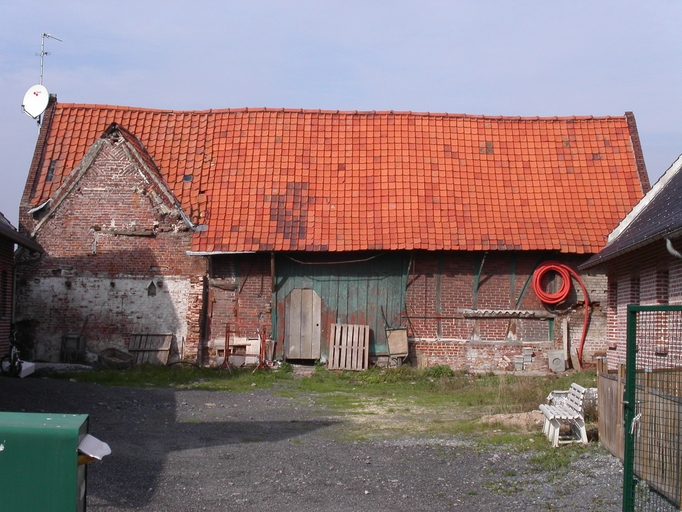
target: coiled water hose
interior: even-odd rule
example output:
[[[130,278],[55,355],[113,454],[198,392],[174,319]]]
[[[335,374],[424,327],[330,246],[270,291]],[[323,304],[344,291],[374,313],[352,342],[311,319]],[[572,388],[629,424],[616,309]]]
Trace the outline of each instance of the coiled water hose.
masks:
[[[568,266],[562,263],[555,261],[546,261],[538,266],[533,275],[532,283],[533,289],[538,298],[545,304],[556,305],[565,301],[569,295],[572,285],[571,276],[575,278],[582,290],[585,301],[583,331],[577,353],[580,370],[583,370],[583,350],[586,338],[589,319],[589,308],[590,304],[587,290],[583,282],[578,273]],[[556,292],[550,293],[546,292],[542,286],[542,278],[549,272],[556,272],[561,278],[562,282],[560,288]]]

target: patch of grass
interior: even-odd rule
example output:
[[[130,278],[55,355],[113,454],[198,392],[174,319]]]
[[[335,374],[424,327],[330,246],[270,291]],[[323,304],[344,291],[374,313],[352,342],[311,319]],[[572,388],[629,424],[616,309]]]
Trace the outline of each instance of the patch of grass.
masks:
[[[244,392],[257,388],[276,387],[277,393],[295,399],[310,401],[357,418],[387,418],[387,422],[380,427],[374,427],[373,420],[359,426],[363,436],[387,435],[401,432],[432,436],[467,435],[479,438],[479,443],[521,445],[528,440],[528,434],[521,435],[503,424],[493,426],[476,421],[483,415],[520,413],[535,410],[551,390],[569,388],[572,381],[587,387],[596,386],[596,374],[592,372],[578,372],[563,376],[532,377],[509,374],[471,374],[461,371],[456,372],[444,365],[419,370],[405,365],[392,369],[374,368],[360,372],[328,371],[318,363],[310,377],[294,379],[292,366],[284,362],[278,371],[240,369],[230,372],[218,369],[183,365],[160,367],[145,365],[124,371],[105,370],[86,372],[56,374],[55,377],[109,385]],[[539,436],[535,445],[547,444]]]
[[[283,373],[293,373],[294,371],[293,366],[289,363],[286,361],[282,361],[280,364],[279,370]]]
[[[513,481],[505,480],[496,481],[488,482],[484,483],[484,487],[489,490],[496,493],[506,495],[516,494],[525,490],[522,484]]]
[[[557,389],[568,389],[572,381],[588,387],[596,385],[595,372],[582,372],[556,378],[548,377],[530,377],[514,375],[474,374],[455,372],[446,366],[437,366],[424,369],[416,369],[406,366],[390,369],[375,368],[360,372],[327,371],[318,365],[315,372],[308,378],[293,380],[291,364],[284,362],[278,371],[258,371],[253,373],[247,368],[229,372],[219,369],[182,365],[159,367],[144,365],[126,371],[104,370],[55,374],[55,378],[66,378],[84,382],[95,382],[106,385],[173,387],[225,390],[242,390],[257,386],[266,387],[285,380],[288,385],[283,387],[283,392],[310,393],[320,396],[327,395],[325,405],[351,408],[368,398],[375,400],[386,399],[395,404],[404,404],[404,409],[409,409],[415,404],[428,407],[453,407],[474,408],[486,414],[525,412],[534,409],[543,402],[550,391]]]
[[[260,387],[268,388],[277,382],[293,380],[292,373],[277,371],[261,371],[253,372],[247,368],[234,370],[230,373],[224,370],[212,368],[201,368],[194,366],[182,365],[163,367],[148,365],[141,365],[128,370],[100,370],[85,372],[64,372],[51,374],[51,378],[67,379],[79,382],[88,382],[114,386],[151,387],[186,389],[197,389],[227,391],[245,391]]]
[[[519,451],[525,450],[529,448],[529,435],[503,431],[493,432],[488,431],[485,435],[481,435],[479,430],[479,435],[475,437],[476,443],[479,448],[487,450],[492,447],[504,446],[510,451],[514,450]]]
[[[572,461],[579,455],[584,453],[590,449],[584,445],[578,444],[573,444],[561,447],[558,450],[546,444],[537,446],[540,450],[535,453],[530,457],[529,462],[537,471],[553,473],[558,471],[565,470]]]
[[[454,372],[448,367],[434,367],[421,370],[403,366],[396,369],[373,369],[362,372],[317,372],[308,379],[302,379],[296,383],[299,390],[330,396],[325,398],[326,404],[332,406],[346,400],[342,397],[344,393],[368,398],[391,397],[398,403],[411,404],[417,403],[424,407],[454,407],[474,409],[482,414],[515,413],[537,409],[538,404],[543,403],[548,393],[556,389],[567,389],[573,381],[589,387],[595,386],[596,375],[588,371],[558,378],[487,374],[474,375],[463,372]]]

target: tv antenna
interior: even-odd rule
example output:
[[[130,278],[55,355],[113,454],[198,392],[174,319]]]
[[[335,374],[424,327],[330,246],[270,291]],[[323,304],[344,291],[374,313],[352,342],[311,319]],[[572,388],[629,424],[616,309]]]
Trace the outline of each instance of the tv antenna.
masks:
[[[39,126],[41,122],[40,117],[47,107],[49,100],[49,94],[47,90],[43,85],[44,56],[51,54],[45,51],[45,39],[48,38],[63,42],[62,40],[48,33],[41,33],[41,51],[35,55],[40,57],[40,75],[39,84],[30,87],[24,96],[22,107],[23,111],[32,118],[36,119]]]
[[[62,40],[48,33],[41,33],[41,51],[35,55],[40,56],[40,79],[39,84],[42,85],[43,83],[43,77],[44,57],[52,53],[45,51],[45,38],[55,39],[56,41],[63,42]]]

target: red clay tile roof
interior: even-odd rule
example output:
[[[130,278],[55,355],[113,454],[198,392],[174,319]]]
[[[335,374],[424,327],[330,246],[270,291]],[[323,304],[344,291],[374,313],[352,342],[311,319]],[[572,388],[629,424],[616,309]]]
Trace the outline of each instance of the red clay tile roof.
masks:
[[[24,197],[24,206],[36,206],[48,200],[98,137],[114,122],[138,137],[191,220],[209,227],[195,234],[193,252],[411,250],[556,250],[568,253],[596,253],[604,246],[606,237],[649,188],[645,170],[638,168],[636,131],[628,128],[628,116],[616,117],[519,118],[400,112],[353,112],[259,109],[192,111],[169,111],[101,105],[55,104],[49,109]],[[45,179],[53,161],[51,181]]]

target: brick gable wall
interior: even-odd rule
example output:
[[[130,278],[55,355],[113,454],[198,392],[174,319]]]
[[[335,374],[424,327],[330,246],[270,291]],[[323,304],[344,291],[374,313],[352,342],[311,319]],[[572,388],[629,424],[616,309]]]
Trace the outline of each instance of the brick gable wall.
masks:
[[[105,140],[101,151],[82,178],[37,231],[36,239],[46,250],[41,262],[22,266],[18,274],[20,285],[17,300],[17,319],[37,321],[34,355],[37,359],[58,360],[62,335],[83,333],[89,349],[94,352],[110,347],[125,348],[133,333],[171,333],[176,335],[176,356],[194,357],[199,340],[199,316],[193,304],[201,293],[193,280],[204,274],[204,258],[187,256],[192,234],[180,217],[172,214],[172,205],[161,204],[152,182],[128,157],[122,139]],[[23,212],[22,225],[34,230],[40,221]]]

